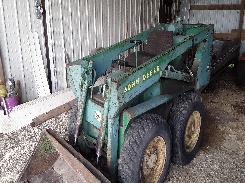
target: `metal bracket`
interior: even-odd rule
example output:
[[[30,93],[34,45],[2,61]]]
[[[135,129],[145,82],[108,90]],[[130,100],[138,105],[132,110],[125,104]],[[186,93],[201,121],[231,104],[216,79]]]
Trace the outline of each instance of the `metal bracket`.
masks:
[[[41,2],[41,0],[34,0],[35,14],[37,19],[41,19],[42,17],[43,10]]]
[[[192,82],[193,78],[192,76],[186,73],[176,70],[173,66],[169,65],[166,70],[162,71],[162,76],[160,76],[165,78],[172,79],[180,80],[188,82]]]

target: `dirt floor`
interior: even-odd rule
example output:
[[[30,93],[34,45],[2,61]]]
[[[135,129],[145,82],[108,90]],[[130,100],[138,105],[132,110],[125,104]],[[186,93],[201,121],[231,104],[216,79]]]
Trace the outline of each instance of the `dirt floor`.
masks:
[[[171,183],[184,182],[182,183],[196,182],[200,183],[213,182],[232,183],[239,182],[245,182],[245,88],[236,87],[234,73],[227,71],[209,85],[203,94],[203,101],[207,109],[206,127],[204,133],[204,143],[201,150],[197,156],[189,165],[182,167],[174,165],[171,166],[170,172],[166,182]]]
[[[183,167],[174,165],[172,165],[168,176],[166,182],[171,183],[179,183],[181,182],[186,183],[195,182],[199,183],[218,182],[232,183],[239,182],[245,182],[245,88],[236,87],[234,74],[228,71],[227,71],[210,84],[203,94],[203,101],[206,106],[207,110],[206,127],[204,133],[204,143],[202,148],[194,160],[188,165]],[[43,177],[50,177],[54,176],[54,182],[64,182],[57,173],[54,173],[52,168],[43,173],[39,172],[37,167],[31,167],[32,172],[28,172],[33,175],[29,182],[35,182],[39,176],[39,180]],[[51,165],[57,159],[56,155],[47,157]],[[40,167],[47,167],[44,160],[44,165],[40,165],[40,160],[35,163],[35,159],[31,165],[39,164]],[[49,157],[54,160],[54,161],[50,161]]]

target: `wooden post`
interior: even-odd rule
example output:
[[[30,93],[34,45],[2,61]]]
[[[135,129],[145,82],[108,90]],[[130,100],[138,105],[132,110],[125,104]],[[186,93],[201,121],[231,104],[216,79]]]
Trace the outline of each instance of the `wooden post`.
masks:
[[[244,21],[244,10],[245,6],[244,8],[245,4],[245,0],[242,0],[241,5],[240,13],[239,28],[239,40],[241,41],[243,27]]]
[[[0,80],[4,82],[5,82],[4,73],[2,62],[0,57]]]

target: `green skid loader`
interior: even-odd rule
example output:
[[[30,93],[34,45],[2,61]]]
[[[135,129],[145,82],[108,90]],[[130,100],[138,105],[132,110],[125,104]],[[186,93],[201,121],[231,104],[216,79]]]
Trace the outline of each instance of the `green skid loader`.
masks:
[[[213,69],[218,70],[217,64],[212,66],[213,50],[213,25],[207,25],[199,24],[193,25],[176,22],[168,24],[160,24],[141,33],[92,54],[68,65],[68,74],[69,84],[78,99],[78,112],[75,136],[76,145],[80,147],[81,153],[89,157],[96,157],[99,164],[103,164],[109,171],[114,180],[127,183],[140,182],[163,182],[167,175],[171,161],[181,165],[187,164],[194,158],[200,147],[204,122],[204,107],[199,93],[209,84]],[[233,47],[228,49],[225,64],[222,62],[222,67],[236,56],[240,46]]]

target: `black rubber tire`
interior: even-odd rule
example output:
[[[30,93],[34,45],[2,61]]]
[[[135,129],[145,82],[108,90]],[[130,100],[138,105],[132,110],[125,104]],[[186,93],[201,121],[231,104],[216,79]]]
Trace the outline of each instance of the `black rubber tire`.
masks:
[[[182,95],[174,100],[172,109],[171,109],[169,117],[169,124],[171,129],[173,144],[173,152],[172,161],[176,164],[181,165],[185,165],[189,163],[193,160],[200,148],[201,147],[203,131],[204,121],[204,113],[205,109],[203,104],[199,95],[193,92],[191,92]],[[201,115],[201,126],[198,140],[193,150],[189,152],[186,151],[184,143],[185,131],[187,124],[189,118],[193,111],[198,111]]]
[[[159,180],[159,183],[163,182],[166,177],[168,173],[171,160],[171,137],[170,130],[169,126],[165,120],[158,115],[154,114],[146,114],[134,120],[126,133],[126,137],[120,156],[118,168],[118,172],[119,182],[126,183],[136,183],[143,182],[140,175],[142,159],[144,155],[144,152],[148,145],[154,137],[159,136],[163,137],[165,141],[166,147],[166,156],[165,165],[162,173]]]
[[[244,86],[245,86],[245,61],[238,61],[237,68],[237,76],[238,84]]]

